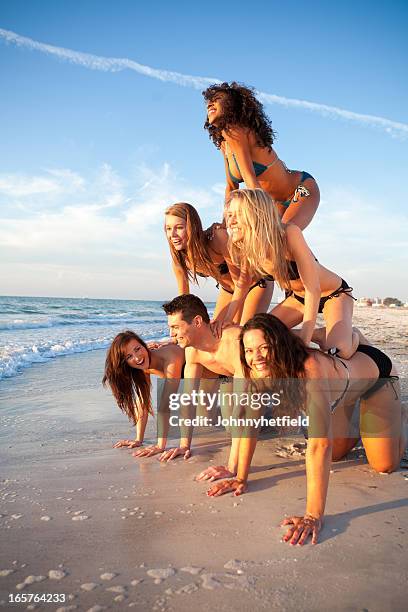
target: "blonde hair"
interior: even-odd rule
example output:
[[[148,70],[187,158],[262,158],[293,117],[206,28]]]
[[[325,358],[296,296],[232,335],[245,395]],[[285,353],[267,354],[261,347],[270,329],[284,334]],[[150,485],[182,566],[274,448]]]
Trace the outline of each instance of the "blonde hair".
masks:
[[[246,265],[248,272],[252,277],[261,274],[272,274],[282,288],[289,288],[289,274],[287,258],[287,244],[285,228],[281,221],[276,205],[270,195],[261,189],[241,189],[231,192],[226,208],[234,200],[239,201],[239,219],[242,225],[243,233],[242,240],[235,242],[229,241],[230,254],[235,265],[242,267]]]
[[[208,240],[202,226],[201,220],[196,210],[191,204],[185,203],[177,203],[168,207],[165,211],[165,215],[173,215],[186,221],[187,242],[186,249],[180,251],[175,249],[170,239],[168,241],[171,254],[174,263],[183,269],[185,277],[198,284],[197,274],[200,273],[220,281],[220,273],[217,265],[213,263],[212,259],[208,251]]]

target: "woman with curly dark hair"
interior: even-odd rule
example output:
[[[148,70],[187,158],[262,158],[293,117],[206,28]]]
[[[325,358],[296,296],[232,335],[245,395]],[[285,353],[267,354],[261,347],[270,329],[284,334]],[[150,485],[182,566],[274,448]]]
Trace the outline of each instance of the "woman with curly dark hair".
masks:
[[[309,225],[319,205],[320,193],[315,179],[306,171],[289,170],[272,147],[276,135],[261,103],[256,98],[252,89],[235,82],[214,84],[202,93],[207,104],[207,119],[204,126],[216,147],[222,151],[224,159],[227,184],[226,189],[226,201],[232,191],[239,188],[239,183],[244,182],[248,189],[260,188],[270,194],[278,208],[280,215],[285,223],[292,222],[299,226],[302,230]]]

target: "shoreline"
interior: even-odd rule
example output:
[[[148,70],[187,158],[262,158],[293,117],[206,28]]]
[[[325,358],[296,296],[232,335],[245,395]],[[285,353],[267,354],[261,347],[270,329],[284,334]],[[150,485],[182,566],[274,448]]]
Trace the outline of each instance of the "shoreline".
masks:
[[[217,608],[222,611],[326,609],[329,591],[333,610],[344,611],[368,609],[372,612],[405,609],[408,592],[405,552],[408,542],[406,523],[408,475],[403,469],[389,475],[377,474],[368,467],[362,448],[354,449],[345,459],[332,465],[324,528],[318,546],[293,547],[280,541],[284,531],[278,526],[286,514],[303,514],[306,490],[303,437],[261,437],[256,448],[247,493],[237,499],[229,494],[216,499],[205,496],[209,484],[194,482],[194,477],[209,465],[225,464],[228,440],[224,431],[207,432],[205,428],[195,431],[192,459],[162,464],[155,458],[135,459],[131,451],[111,448],[116,439],[130,437],[131,426],[115,405],[113,398],[101,385],[104,350],[58,358],[0,384],[1,413],[2,477],[0,488],[0,525],[2,540],[0,572],[0,605],[5,609],[27,610],[27,603],[8,604],[8,593],[66,593],[67,602],[55,604],[36,603],[36,610],[66,609],[91,610],[95,605],[114,610],[130,609],[169,612]],[[397,358],[400,371],[408,366],[407,335],[401,325],[399,335],[391,318],[361,322],[367,336]],[[154,440],[155,431],[150,421],[146,443]]]

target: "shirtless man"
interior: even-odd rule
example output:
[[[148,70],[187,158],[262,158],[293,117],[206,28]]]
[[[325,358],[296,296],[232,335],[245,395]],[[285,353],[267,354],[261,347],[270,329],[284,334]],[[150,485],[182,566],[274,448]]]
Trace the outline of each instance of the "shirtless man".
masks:
[[[202,377],[204,368],[223,376],[233,376],[237,378],[244,378],[239,353],[239,337],[241,329],[239,325],[232,325],[223,330],[220,338],[215,337],[210,327],[210,319],[206,307],[200,298],[191,294],[182,294],[162,306],[168,317],[168,323],[171,336],[181,348],[185,348],[185,379],[196,380]],[[209,467],[197,476],[197,480],[207,480],[212,481],[219,478],[229,478],[236,475],[240,437],[232,437],[232,442],[228,466]]]

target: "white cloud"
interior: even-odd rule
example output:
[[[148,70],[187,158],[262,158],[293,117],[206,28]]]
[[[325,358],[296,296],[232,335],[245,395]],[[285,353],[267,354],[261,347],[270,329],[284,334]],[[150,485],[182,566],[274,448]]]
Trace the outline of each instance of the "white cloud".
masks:
[[[12,175],[3,175],[0,179],[0,193],[13,198],[24,197],[32,195],[56,193],[61,190],[57,181],[44,177],[27,177],[21,176],[17,177]]]
[[[47,206],[50,202],[55,202],[55,198],[59,196],[65,196],[72,194],[78,195],[85,187],[85,181],[80,175],[67,169],[46,169],[40,174],[35,176],[31,176],[19,173],[10,173],[0,175],[0,204],[5,207],[11,202],[13,206],[20,204],[25,211],[31,206],[36,204],[41,207]]]
[[[377,201],[373,195],[342,186],[326,186],[323,190],[325,196],[320,205],[315,217],[305,233],[309,244],[321,263],[344,277],[355,289],[355,295],[373,295],[384,296],[394,293],[408,300],[408,216],[393,211],[386,202]]]
[[[12,182],[20,187],[19,195],[7,198],[7,214],[0,215],[0,254],[3,276],[2,293],[27,294],[31,285],[36,286],[35,294],[84,295],[153,298],[170,297],[177,289],[171,270],[169,253],[163,230],[163,212],[168,205],[177,201],[188,201],[198,208],[205,227],[221,217],[223,196],[220,183],[207,188],[192,186],[167,163],[157,170],[146,166],[135,167],[127,177],[121,176],[106,163],[86,178],[66,169],[50,169],[42,176],[58,181],[65,177],[48,201],[46,209],[42,204],[44,194],[33,193],[28,188],[42,177],[13,175]],[[404,299],[408,298],[408,218],[394,212],[372,195],[338,185],[327,185],[322,188],[324,197],[313,221],[306,231],[307,240],[321,263],[343,276],[354,286],[356,295],[377,295],[394,294]],[[207,281],[203,290],[193,289],[207,299],[215,296],[213,281]],[[14,206],[16,201],[31,204],[24,214]],[[72,184],[76,184],[81,188],[73,191]],[[22,197],[25,189],[29,195]]]
[[[91,69],[109,72],[115,72],[129,69],[145,76],[157,79],[164,82],[172,82],[182,86],[193,87],[201,90],[211,84],[220,83],[219,79],[209,77],[193,76],[171,71],[156,69],[139,63],[127,58],[117,58],[103,57],[46,44],[18,34],[14,32],[0,28],[0,38],[12,44],[58,57],[63,60]],[[404,139],[408,137],[408,124],[394,121],[378,116],[367,114],[358,113],[341,108],[294,98],[290,98],[258,91],[257,94],[261,101],[267,104],[276,104],[291,108],[300,108],[315,112],[324,117],[335,118],[340,118],[360,124],[382,129],[391,136]]]
[[[28,195],[24,199],[14,190],[7,199],[8,214],[0,215],[0,258],[3,263],[3,280],[2,293],[21,294],[32,293],[35,288],[34,294],[115,296],[122,297],[170,297],[177,289],[171,270],[168,249],[163,230],[165,207],[176,201],[188,200],[199,209],[205,225],[220,217],[222,208],[219,197],[210,189],[192,187],[167,164],[156,170],[143,166],[134,168],[130,176],[120,177],[109,165],[105,164],[87,178],[72,173],[81,189],[74,191],[70,188],[71,183],[57,189],[44,209],[43,194],[34,194],[27,188],[41,177],[13,175],[12,182],[26,188]],[[69,170],[54,169],[45,173],[54,177],[70,176]],[[214,297],[214,282],[202,297]],[[24,210],[15,210],[15,201],[22,202]]]

